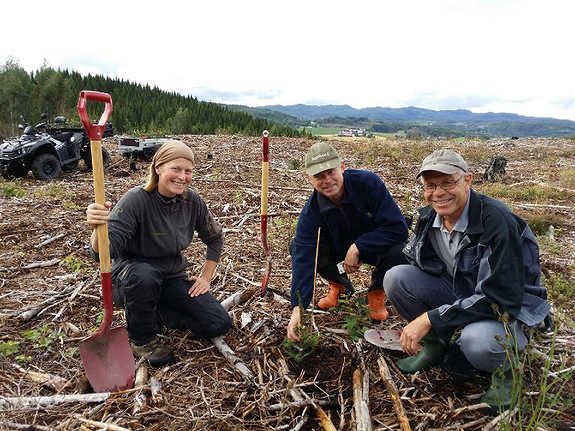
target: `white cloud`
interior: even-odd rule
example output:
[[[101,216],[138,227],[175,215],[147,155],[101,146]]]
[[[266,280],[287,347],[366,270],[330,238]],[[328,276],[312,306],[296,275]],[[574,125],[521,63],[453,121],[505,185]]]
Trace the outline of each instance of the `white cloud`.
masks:
[[[355,107],[380,106],[398,107],[410,105],[434,109],[466,108],[479,112],[492,111],[575,119],[575,88],[572,84],[573,58],[571,54],[572,27],[575,5],[571,0],[409,0],[398,2],[359,0],[355,2],[318,0],[314,1],[213,0],[209,2],[183,2],[171,0],[156,3],[102,0],[96,4],[66,0],[60,1],[57,8],[50,9],[45,3],[34,0],[26,7],[41,13],[26,14],[26,32],[22,27],[20,6],[12,2],[3,5],[3,34],[16,36],[4,40],[0,49],[0,62],[11,56],[28,70],[38,69],[46,58],[50,66],[109,75],[218,102],[247,104],[252,106],[276,103],[348,104]],[[54,22],[64,23],[61,32],[40,32]]]

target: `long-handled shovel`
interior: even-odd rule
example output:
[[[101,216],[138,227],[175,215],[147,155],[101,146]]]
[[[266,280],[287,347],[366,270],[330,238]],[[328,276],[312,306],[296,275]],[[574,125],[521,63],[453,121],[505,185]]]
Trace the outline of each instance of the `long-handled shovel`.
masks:
[[[100,267],[104,308],[104,317],[97,331],[79,343],[79,348],[84,367],[89,381],[96,392],[103,392],[124,390],[131,387],[134,380],[135,362],[124,326],[112,328],[113,312],[111,269],[108,230],[107,223],[97,227]],[[81,91],[77,107],[83,125],[90,139],[95,197],[95,202],[104,205],[105,201],[104,176],[101,143],[105,127],[112,110],[112,102],[110,94],[92,91]],[[93,125],[89,119],[86,106],[88,101],[105,102],[105,109],[98,123]]]
[[[266,266],[262,281],[261,290],[261,295],[265,295],[268,280],[271,269],[271,254],[268,243],[267,231],[268,217],[268,186],[269,164],[269,133],[266,129],[263,133],[262,154],[262,169],[261,192],[261,240],[266,258]]]

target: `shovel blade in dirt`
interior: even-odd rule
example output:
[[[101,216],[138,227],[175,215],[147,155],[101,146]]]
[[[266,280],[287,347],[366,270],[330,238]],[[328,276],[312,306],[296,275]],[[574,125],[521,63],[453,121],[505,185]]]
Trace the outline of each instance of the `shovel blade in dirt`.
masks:
[[[123,327],[117,327],[101,333],[95,333],[79,343],[79,348],[85,371],[89,381],[95,392],[114,392],[131,388],[134,380],[134,360],[125,328]]]
[[[386,349],[402,351],[400,342],[401,330],[385,330],[379,329],[373,328],[375,329],[369,329],[365,331],[364,336],[365,340],[375,345]]]

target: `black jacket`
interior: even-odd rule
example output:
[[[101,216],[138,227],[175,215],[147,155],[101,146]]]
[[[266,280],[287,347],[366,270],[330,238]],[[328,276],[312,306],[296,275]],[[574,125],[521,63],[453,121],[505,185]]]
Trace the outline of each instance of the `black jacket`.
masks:
[[[428,315],[434,328],[443,338],[449,338],[458,328],[483,319],[497,319],[499,315],[492,309],[495,304],[501,314],[506,313],[530,326],[535,326],[542,322],[548,314],[551,305],[546,301],[548,291],[540,285],[539,249],[535,237],[526,222],[515,214],[504,204],[497,200],[470,190],[469,223],[455,255],[456,267],[453,283],[453,288],[459,298],[456,302],[429,311]],[[411,263],[432,274],[439,274],[445,271],[445,265],[436,252],[427,234],[435,219],[437,213],[428,205],[420,211],[420,216],[413,235],[404,251]]]

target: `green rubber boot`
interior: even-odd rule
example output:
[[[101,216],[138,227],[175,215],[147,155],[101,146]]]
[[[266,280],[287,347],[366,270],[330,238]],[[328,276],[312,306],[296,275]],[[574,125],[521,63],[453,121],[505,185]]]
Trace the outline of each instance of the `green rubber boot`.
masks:
[[[396,365],[404,374],[411,374],[434,366],[440,364],[446,355],[447,349],[445,345],[441,341],[436,331],[432,329],[427,335],[423,337],[424,345],[423,349],[415,356],[411,356],[397,361]]]
[[[513,390],[514,388],[514,381],[512,371],[508,370],[504,372],[498,370],[493,373],[491,379],[491,386],[483,396],[480,401],[489,405],[490,409],[494,413],[507,410],[515,403],[516,397]]]

